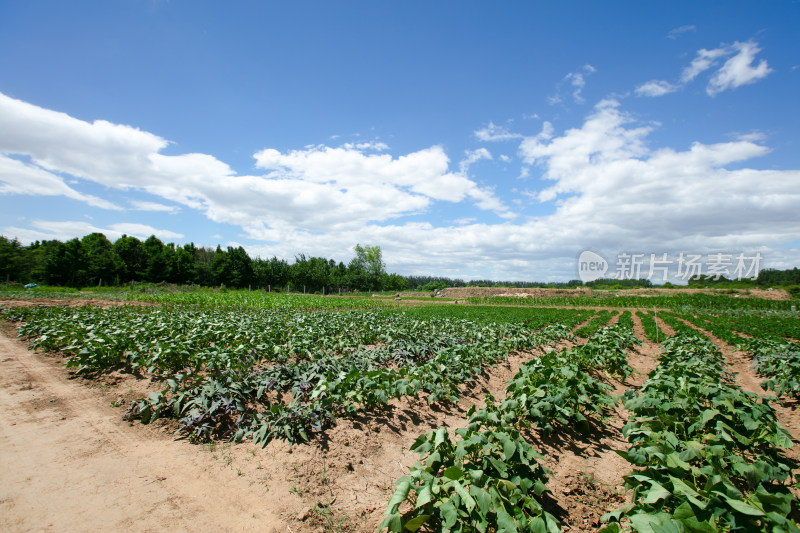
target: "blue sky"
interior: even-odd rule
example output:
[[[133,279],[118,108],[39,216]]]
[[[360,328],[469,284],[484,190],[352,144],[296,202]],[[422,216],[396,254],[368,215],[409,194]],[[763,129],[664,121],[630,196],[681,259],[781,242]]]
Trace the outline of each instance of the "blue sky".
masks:
[[[65,2],[33,1],[0,3],[0,233],[22,240],[67,239],[100,230],[113,240],[123,233],[181,243],[243,245],[253,256],[291,258],[300,253],[348,260],[356,243],[381,246],[389,271],[471,278],[562,280],[577,278],[577,255],[590,249],[614,263],[620,254],[699,255],[707,263],[711,254],[761,256],[760,268],[800,266],[800,43],[800,2],[782,2],[220,2],[134,0]],[[669,278],[680,282],[673,264]]]

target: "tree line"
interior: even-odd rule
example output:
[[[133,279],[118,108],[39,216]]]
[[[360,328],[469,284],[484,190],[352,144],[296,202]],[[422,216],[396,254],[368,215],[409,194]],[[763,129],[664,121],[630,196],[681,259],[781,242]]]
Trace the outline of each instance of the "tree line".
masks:
[[[292,264],[281,258],[251,258],[242,247],[198,247],[191,243],[182,246],[163,242],[153,235],[143,241],[133,236],[123,235],[112,243],[102,232],[66,241],[52,240],[36,241],[25,247],[16,239],[0,236],[0,281],[78,287],[125,284],[135,282],[190,284],[236,288],[266,288],[313,292],[400,290],[408,290],[408,281],[400,275],[386,273],[380,247],[356,245],[354,258],[347,264],[320,257],[297,256]]]
[[[133,236],[124,235],[112,243],[103,233],[93,233],[64,242],[57,240],[36,241],[24,247],[18,240],[0,235],[0,282],[30,283],[77,287],[126,284],[132,282],[170,283],[188,285],[286,289],[311,292],[364,291],[440,290],[449,287],[479,286],[484,287],[508,287],[567,288],[583,286],[594,288],[632,288],[653,286],[648,279],[601,279],[586,283],[576,280],[565,282],[544,282],[473,280],[436,276],[388,274],[380,247],[356,245],[354,258],[347,264],[330,259],[299,254],[291,264],[280,258],[251,258],[241,246],[222,248],[197,247],[192,243],[180,246],[173,243],[164,243],[154,235],[142,241]],[[790,286],[794,289],[800,284],[800,269],[761,270],[757,279],[733,282],[722,277],[718,280],[705,276],[691,278],[689,286],[707,285]]]

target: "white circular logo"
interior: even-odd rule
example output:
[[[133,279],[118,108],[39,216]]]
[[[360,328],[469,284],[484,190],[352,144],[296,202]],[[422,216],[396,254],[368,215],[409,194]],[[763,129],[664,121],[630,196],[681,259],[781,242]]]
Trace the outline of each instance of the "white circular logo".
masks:
[[[585,283],[599,279],[608,271],[608,262],[600,255],[592,251],[586,250],[580,254],[578,261],[578,271],[579,279]]]

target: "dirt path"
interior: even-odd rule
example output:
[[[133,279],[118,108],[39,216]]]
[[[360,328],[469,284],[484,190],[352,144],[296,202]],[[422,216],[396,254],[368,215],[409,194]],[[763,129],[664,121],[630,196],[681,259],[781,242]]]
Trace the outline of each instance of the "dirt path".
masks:
[[[120,420],[119,411],[101,403],[98,397],[79,383],[68,381],[68,374],[55,362],[27,351],[24,346],[0,333],[0,439],[0,530],[5,531],[251,531],[287,531],[286,526],[268,507],[269,499],[208,454],[198,453],[197,447],[174,440],[155,429],[129,426]]]

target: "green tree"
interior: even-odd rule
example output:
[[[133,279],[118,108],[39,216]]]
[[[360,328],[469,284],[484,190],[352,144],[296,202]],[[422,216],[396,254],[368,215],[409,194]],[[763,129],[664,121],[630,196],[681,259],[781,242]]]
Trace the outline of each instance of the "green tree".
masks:
[[[383,262],[381,250],[379,246],[362,246],[358,243],[354,249],[356,255],[351,261],[348,266],[348,280],[351,286],[361,291],[381,290],[381,283],[382,279],[385,274],[385,263]]]
[[[145,256],[145,262],[146,266],[144,274],[145,279],[153,283],[158,283],[169,279],[170,275],[170,255],[164,243],[154,235],[152,235],[142,243]]]
[[[23,248],[17,239],[10,240],[4,236],[0,236],[0,282],[11,281],[22,281]]]
[[[119,280],[119,275],[124,272],[125,264],[114,251],[114,247],[104,234],[100,233],[93,233],[83,237],[81,241],[81,245],[86,257],[86,271],[87,275],[86,280],[91,284],[98,284],[100,280],[104,280],[106,284],[115,283]]]
[[[273,289],[286,286],[290,279],[290,275],[291,267],[286,261],[273,256],[270,260],[259,259],[253,260],[253,268],[255,284],[263,288],[270,287]]]
[[[202,286],[210,286],[214,284],[214,275],[212,267],[215,252],[213,249],[206,247],[202,247],[198,248],[194,248],[194,276],[192,281]]]
[[[75,238],[65,243],[58,241],[52,241],[55,243],[49,247],[45,266],[45,280],[48,284],[59,285],[82,286],[85,281],[86,273],[86,257],[81,245],[81,241]]]
[[[175,252],[172,256],[172,263],[170,267],[171,277],[170,281],[180,284],[186,284],[194,281],[195,269],[195,248],[193,243],[176,248]]]
[[[231,279],[232,267],[228,253],[222,250],[219,244],[214,252],[211,267],[212,277],[215,285],[229,284]]]
[[[124,264],[120,277],[122,282],[127,282],[142,279],[147,266],[147,259],[145,250],[141,241],[135,237],[123,234],[113,245],[115,252]]]
[[[384,290],[397,291],[401,291],[408,290],[409,286],[408,280],[402,276],[395,274],[383,274],[381,285]]]
[[[227,248],[228,263],[229,261],[228,281],[225,281],[226,285],[239,288],[247,287],[251,285],[254,279],[251,259],[242,246],[236,248],[230,247]]]
[[[296,257],[295,262],[291,267],[291,277],[292,285],[298,289],[304,288],[308,292],[314,292],[321,291],[330,286],[330,265],[327,259],[319,257],[306,258],[304,254],[301,254]]]

